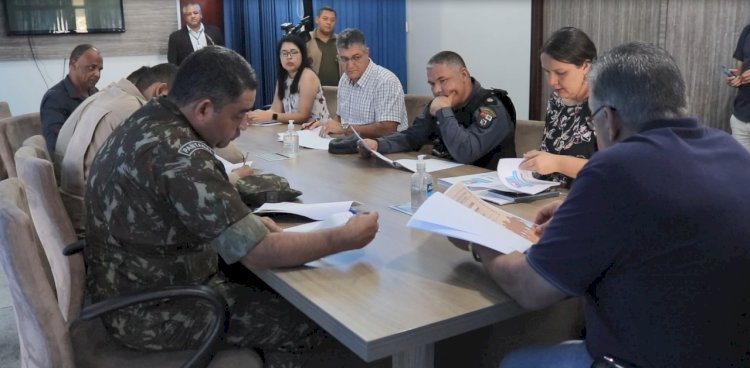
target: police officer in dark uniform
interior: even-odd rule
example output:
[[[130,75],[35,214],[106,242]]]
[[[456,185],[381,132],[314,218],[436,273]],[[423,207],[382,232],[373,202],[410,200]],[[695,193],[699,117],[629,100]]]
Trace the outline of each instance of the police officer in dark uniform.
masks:
[[[364,140],[364,144],[381,153],[387,153],[418,150],[425,144],[433,144],[433,155],[449,159],[461,163],[495,169],[500,158],[516,157],[514,140],[515,120],[515,108],[504,90],[485,90],[469,73],[461,56],[451,51],[441,51],[430,59],[427,66],[428,82],[431,86],[434,99],[408,129],[381,138]],[[359,147],[360,154],[365,157],[369,157],[369,151],[364,147]]]

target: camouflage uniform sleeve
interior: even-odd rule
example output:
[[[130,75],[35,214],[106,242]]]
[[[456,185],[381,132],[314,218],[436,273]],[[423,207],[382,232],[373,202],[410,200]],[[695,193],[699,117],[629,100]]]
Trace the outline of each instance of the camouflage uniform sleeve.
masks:
[[[182,223],[199,238],[216,247],[217,251],[227,263],[234,263],[246,254],[265,237],[268,231],[257,216],[253,215],[241,199],[238,193],[229,181],[220,164],[214,157],[208,146],[202,147],[199,142],[190,142],[199,148],[176,154],[161,174],[160,185]]]
[[[476,111],[472,112],[472,120],[468,127],[461,126],[450,108],[444,108],[438,111],[437,116],[438,124],[443,142],[454,160],[460,163],[471,164],[485,155],[506,138],[512,131],[510,117],[502,103],[493,95],[484,100],[482,104]]]

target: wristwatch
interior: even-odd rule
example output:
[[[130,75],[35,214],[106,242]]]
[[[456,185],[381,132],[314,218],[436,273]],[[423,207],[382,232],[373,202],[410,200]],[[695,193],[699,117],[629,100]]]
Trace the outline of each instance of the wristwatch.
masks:
[[[278,115],[277,113],[273,113],[272,116],[272,120],[276,120],[274,121],[278,120]]]

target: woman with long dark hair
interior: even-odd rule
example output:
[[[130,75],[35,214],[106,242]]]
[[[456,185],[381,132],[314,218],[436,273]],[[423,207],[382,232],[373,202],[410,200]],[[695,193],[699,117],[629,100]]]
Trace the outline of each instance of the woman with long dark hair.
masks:
[[[286,123],[291,120],[298,124],[314,121],[325,121],[329,120],[329,114],[319,78],[310,67],[305,44],[299,37],[292,35],[287,35],[280,40],[277,47],[278,64],[279,68],[273,102],[269,110],[257,110],[249,112],[247,116],[252,123],[275,120]]]
[[[533,171],[542,174],[542,179],[558,181],[565,187],[569,186],[590,157],[597,151],[596,137],[593,129],[592,114],[588,105],[589,89],[586,74],[597,55],[596,47],[589,37],[581,30],[573,27],[563,27],[552,34],[540,50],[541,65],[547,75],[547,82],[553,90],[548,101],[544,132],[539,149],[524,153],[525,159],[520,168]]]

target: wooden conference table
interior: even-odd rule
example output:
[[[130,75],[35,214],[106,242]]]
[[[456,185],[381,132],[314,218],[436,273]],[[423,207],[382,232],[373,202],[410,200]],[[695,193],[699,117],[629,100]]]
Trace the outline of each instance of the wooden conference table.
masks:
[[[508,319],[525,312],[496,285],[470,254],[453,246],[445,237],[405,227],[410,216],[389,208],[390,205],[407,202],[410,198],[410,172],[389,167],[376,158],[362,159],[357,155],[333,155],[321,150],[301,149],[298,158],[270,162],[257,155],[281,152],[282,144],[276,140],[276,133],[287,129],[283,126],[249,127],[235,142],[243,151],[249,152],[254,168],[280,175],[288,179],[292,187],[302,191],[301,202],[308,203],[354,200],[362,203],[360,209],[378,211],[380,230],[372,242],[364,248],[333,255],[297,268],[257,271],[258,276],[362,359],[369,362],[392,355],[393,367],[432,367],[434,363],[434,342]],[[503,209],[532,220],[538,209],[553,200],[541,200],[534,203],[507,205]],[[434,179],[486,171],[480,167],[464,166],[432,173]],[[387,155],[392,159],[416,157],[415,152]]]

